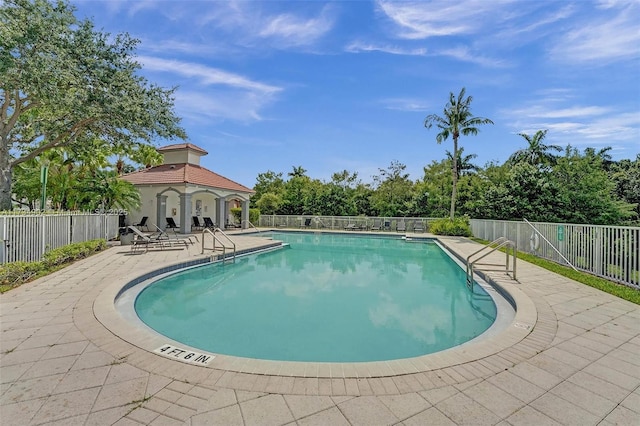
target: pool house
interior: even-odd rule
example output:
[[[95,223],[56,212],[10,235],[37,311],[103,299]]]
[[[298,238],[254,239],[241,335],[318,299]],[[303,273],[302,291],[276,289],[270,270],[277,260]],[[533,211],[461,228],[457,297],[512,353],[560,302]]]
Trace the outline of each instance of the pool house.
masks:
[[[129,212],[129,222],[138,224],[144,217],[148,217],[148,223],[154,223],[162,229],[166,226],[167,218],[173,218],[181,233],[191,232],[194,216],[202,224],[205,217],[211,218],[214,223],[221,227],[234,222],[231,212],[231,208],[242,207],[241,225],[244,229],[248,226],[250,197],[255,191],[228,178],[218,174],[200,165],[200,158],[208,153],[203,149],[191,143],[166,145],[157,150],[164,156],[163,164],[124,175],[122,179],[134,184],[141,194],[141,205],[138,211]]]

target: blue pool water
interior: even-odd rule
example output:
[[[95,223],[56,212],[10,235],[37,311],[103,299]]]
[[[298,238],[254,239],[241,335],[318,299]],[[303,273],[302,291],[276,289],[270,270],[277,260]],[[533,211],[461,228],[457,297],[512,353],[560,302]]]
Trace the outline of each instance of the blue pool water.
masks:
[[[135,310],[142,321],[163,335],[196,348],[216,353],[260,359],[329,362],[355,362],[400,359],[432,353],[461,344],[479,335],[489,328],[496,318],[496,305],[481,286],[475,286],[472,294],[465,285],[465,272],[434,242],[410,243],[398,238],[369,237],[333,234],[277,233],[272,236],[291,245],[287,248],[240,258],[233,264],[202,266],[165,277],[144,289],[135,300]]]

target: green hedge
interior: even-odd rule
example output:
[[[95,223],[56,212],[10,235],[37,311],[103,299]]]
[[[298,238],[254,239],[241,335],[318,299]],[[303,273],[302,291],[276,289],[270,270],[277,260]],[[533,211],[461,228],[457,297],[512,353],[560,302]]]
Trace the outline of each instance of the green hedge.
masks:
[[[463,236],[468,237],[472,236],[472,233],[469,220],[467,217],[456,217],[453,221],[449,218],[439,219],[433,221],[429,223],[429,231],[434,234],[438,235],[455,236]]]
[[[21,261],[0,265],[0,293],[34,279],[48,274],[69,264],[74,261],[85,258],[97,252],[99,252],[107,248],[107,244],[104,238],[85,242],[72,244],[54,249],[45,253],[42,261],[30,262],[25,262]]]

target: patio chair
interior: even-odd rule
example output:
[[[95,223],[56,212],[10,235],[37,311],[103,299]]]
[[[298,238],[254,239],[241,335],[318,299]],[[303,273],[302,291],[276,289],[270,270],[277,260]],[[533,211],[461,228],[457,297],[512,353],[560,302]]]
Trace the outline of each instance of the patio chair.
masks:
[[[383,229],[386,231],[390,231],[391,229],[391,222],[389,221],[384,221],[384,225]]]
[[[133,226],[135,226],[139,228],[146,228],[147,232],[149,232],[149,229],[147,224],[148,218],[147,216],[144,216],[139,223],[133,224]]]
[[[424,232],[425,230],[423,223],[421,220],[419,220],[414,223],[413,232]]]
[[[399,221],[396,226],[396,232],[406,232],[406,224],[403,219],[402,221]]]
[[[203,226],[200,222],[198,217],[197,216],[193,216],[192,219],[193,219],[193,223],[191,227],[191,230],[202,230],[203,228]]]
[[[348,223],[344,228],[344,230],[354,231],[360,228],[354,223]]]
[[[165,229],[172,229],[175,235],[176,231],[175,230],[179,228],[174,219],[170,217],[167,217],[166,220],[166,224]]]
[[[311,226],[312,218],[305,218],[305,220],[303,224],[302,223],[301,228],[307,228]]]
[[[210,217],[203,217],[204,224],[204,228],[213,230],[214,229],[217,227]]]
[[[373,223],[370,229],[372,231],[380,231],[382,228],[382,221],[379,219],[375,219],[374,218]]]

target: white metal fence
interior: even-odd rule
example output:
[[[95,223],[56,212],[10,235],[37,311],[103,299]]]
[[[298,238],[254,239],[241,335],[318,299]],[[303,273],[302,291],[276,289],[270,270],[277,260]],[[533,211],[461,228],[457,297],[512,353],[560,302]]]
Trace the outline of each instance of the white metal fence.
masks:
[[[530,225],[525,222],[474,219],[470,221],[474,237],[492,241],[502,236],[515,242],[519,251],[528,253],[566,265],[564,257],[577,269],[640,289],[640,227],[607,226],[549,223],[534,223]],[[403,231],[413,232],[418,224],[428,232],[428,225],[435,218],[405,217],[324,216],[304,215],[261,215],[258,223],[260,227],[280,228],[343,229],[352,223],[361,229],[370,229],[376,225],[382,224],[382,230],[395,231],[400,223],[405,225]],[[553,249],[551,245],[555,246],[560,254]],[[531,225],[537,229],[537,234]]]
[[[13,214],[0,215],[0,264],[18,261],[36,261],[41,260],[44,253],[49,250],[73,243],[102,238],[109,239],[115,238],[118,234],[119,216],[114,214],[60,213],[56,214]]]
[[[633,227],[546,223],[532,223],[494,220],[472,219],[471,226],[474,236],[485,240],[492,241],[500,237],[505,237],[515,242],[519,251],[525,252],[566,265],[562,255],[577,269],[614,281],[640,289],[640,227]],[[555,246],[562,256],[550,246]]]
[[[413,232],[417,224],[422,226],[422,232],[427,230],[429,221],[436,220],[432,218],[412,217],[376,217],[354,216],[326,216],[304,215],[261,215],[257,226],[275,228],[281,227],[286,228],[336,229],[343,229],[350,225],[354,225],[361,229],[370,229],[374,227],[380,226],[381,230],[396,231],[399,224],[404,225],[406,232]],[[305,226],[305,221],[310,221],[309,225]]]

